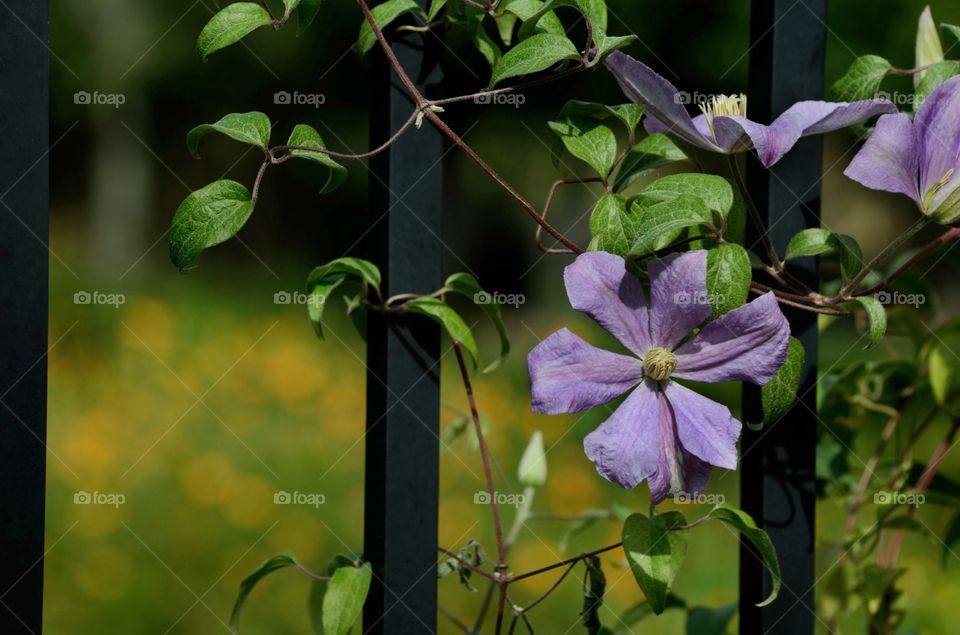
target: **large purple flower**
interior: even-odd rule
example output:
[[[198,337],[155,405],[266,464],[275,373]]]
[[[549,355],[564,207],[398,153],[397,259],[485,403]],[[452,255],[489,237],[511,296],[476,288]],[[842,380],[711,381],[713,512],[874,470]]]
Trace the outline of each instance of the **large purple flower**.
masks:
[[[682,493],[697,496],[706,488],[712,466],[734,469],[737,463],[737,442],[742,426],[725,407],[673,381],[672,377],[707,382],[748,380],[761,385],[768,382],[785,360],[790,328],[771,292],[706,324],[692,339],[684,339],[711,316],[706,287],[706,251],[692,251],[650,263],[651,297],[648,307],[641,281],[626,270],[622,257],[602,252],[583,253],[565,271],[565,284],[572,307],[585,313],[614,335],[633,355],[618,354],[597,349],[564,328],[544,340],[528,356],[533,411],[546,414],[572,413],[601,405],[629,392],[625,400],[602,425],[584,439],[585,452],[603,477],[628,489],[647,479],[654,502]]]
[[[912,199],[923,213],[942,223],[951,223],[960,218],[960,77],[954,77],[937,87],[924,101],[913,120],[905,113],[885,115],[880,118],[873,133],[845,171],[847,176],[871,189],[904,194]]]
[[[769,126],[756,123],[746,118],[746,99],[744,95],[715,97],[707,104],[701,105],[702,115],[691,118],[677,89],[668,81],[644,64],[621,52],[613,52],[606,60],[606,64],[629,99],[646,107],[645,127],[650,132],[669,132],[702,149],[727,154],[755,149],[764,166],[769,167],[778,161],[804,136],[820,134],[847,127],[880,114],[896,112],[896,107],[888,101],[878,99],[846,103],[835,103],[819,101],[802,101],[791,106]]]

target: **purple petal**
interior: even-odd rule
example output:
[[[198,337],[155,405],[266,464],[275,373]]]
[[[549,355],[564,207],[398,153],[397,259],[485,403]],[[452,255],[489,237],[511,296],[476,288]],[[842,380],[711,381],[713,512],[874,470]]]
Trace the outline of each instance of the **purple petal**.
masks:
[[[902,114],[885,115],[880,118],[873,133],[844,172],[846,176],[871,189],[903,194],[911,198],[918,206],[922,206],[922,198],[918,190],[919,156],[919,145],[914,124],[908,115]]]
[[[718,145],[726,152],[736,152],[750,147],[744,142],[748,137],[764,166],[769,167],[776,163],[804,136],[820,134],[847,127],[876,115],[896,112],[895,106],[886,100],[868,100],[850,103],[837,103],[818,101],[805,101],[794,104],[768,126],[756,123],[739,116],[722,116],[714,118],[714,129]]]
[[[677,366],[674,377],[706,382],[737,381],[749,381],[761,385],[767,383],[785,361],[790,332],[788,322],[779,307],[775,295],[771,292],[718,318],[705,326],[699,334],[676,351]]]
[[[662,415],[656,385],[645,381],[633,391],[607,421],[602,424],[584,439],[584,447],[587,457],[594,463],[599,474],[608,480],[626,488],[632,488],[656,472],[659,468],[660,438],[659,420]]]
[[[651,281],[650,331],[653,344],[670,350],[696,327],[709,317],[711,313],[706,287],[706,269],[707,253],[704,249],[669,256],[651,262],[648,268]]]
[[[589,252],[579,256],[564,272],[564,280],[570,302],[574,309],[584,312],[617,338],[627,348],[640,357],[651,347],[649,320],[642,283],[637,277],[626,271],[625,261],[621,257],[603,252]]]
[[[630,101],[646,106],[647,114],[657,119],[661,125],[686,141],[702,148],[716,151],[717,147],[707,138],[699,133],[681,100],[678,90],[671,83],[644,64],[619,51],[608,56],[605,63]]]
[[[737,441],[740,435],[741,423],[734,418],[726,407],[674,382],[669,382],[663,390],[674,414],[677,434],[684,449],[703,461],[712,465],[728,469],[735,469],[737,464]]]
[[[847,103],[839,102],[807,101],[799,102],[790,108],[787,112],[794,111],[799,115],[803,123],[803,129],[802,136],[808,136],[822,134],[846,128],[879,115],[891,114],[898,112],[896,106],[887,100],[879,99],[873,99]]]
[[[920,185],[920,194],[921,198],[951,170],[956,170],[960,165],[960,98],[960,77],[953,77],[939,86],[924,100],[915,118],[916,133],[919,139]],[[928,210],[935,210],[953,188],[943,187],[933,200]],[[954,179],[960,178],[960,174],[954,172]]]
[[[696,457],[684,448],[678,437],[677,421],[676,414],[663,390],[658,390],[659,414],[659,454],[657,471],[647,479],[652,501],[656,504],[671,496],[683,494],[697,496],[702,493],[706,486],[712,469],[710,465]]]
[[[642,381],[642,364],[639,359],[609,352],[592,346],[565,328],[553,334],[532,350],[527,357],[533,412],[545,414],[572,413],[600,405],[618,397]]]

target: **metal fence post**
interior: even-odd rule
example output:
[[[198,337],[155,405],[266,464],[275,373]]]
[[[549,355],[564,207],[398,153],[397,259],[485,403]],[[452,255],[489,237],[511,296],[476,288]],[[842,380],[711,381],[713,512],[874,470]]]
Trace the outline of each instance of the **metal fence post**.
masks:
[[[783,574],[783,588],[777,601],[763,609],[755,606],[770,590],[770,579],[758,557],[747,544],[741,548],[740,577],[740,632],[745,634],[786,635],[810,635],[814,632],[815,462],[816,435],[817,321],[814,314],[787,310],[793,333],[806,348],[806,363],[801,380],[798,403],[780,420],[757,432],[745,430],[742,441],[741,504],[769,534],[777,550]],[[749,110],[761,121],[770,121],[798,100],[823,98],[826,34],[826,0],[752,0]],[[773,243],[782,255],[790,237],[800,230],[819,225],[822,142],[816,137],[803,140],[780,162],[768,171],[750,158],[748,181],[752,196],[766,218]],[[818,268],[815,258],[792,261],[793,270],[809,286],[817,288]],[[744,391],[744,418],[749,421],[761,420],[759,388],[747,386]]]
[[[0,228],[0,270],[3,276],[0,294],[0,331],[3,335],[0,353],[0,533],[2,540],[0,575],[0,632],[11,635],[41,632],[43,589],[44,515],[45,498],[48,253],[48,96],[47,3],[34,0],[7,0],[0,28],[0,83],[5,87],[0,93]]]
[[[371,313],[368,326],[367,427],[366,439],[364,557],[373,564],[375,579],[364,612],[364,633],[375,635],[427,634],[436,632],[437,594],[436,580],[439,479],[439,373],[440,330],[432,321],[414,315],[408,320]],[[372,259],[382,268],[385,295],[434,291],[442,285],[441,215],[443,186],[441,164],[443,138],[430,123],[407,134],[371,161],[371,195],[373,204]],[[371,147],[379,145],[407,120],[415,106],[380,51],[375,51],[371,132]],[[435,36],[406,31],[393,40],[395,54],[420,91],[429,96],[441,79],[433,44]],[[428,0],[419,0],[426,9]]]

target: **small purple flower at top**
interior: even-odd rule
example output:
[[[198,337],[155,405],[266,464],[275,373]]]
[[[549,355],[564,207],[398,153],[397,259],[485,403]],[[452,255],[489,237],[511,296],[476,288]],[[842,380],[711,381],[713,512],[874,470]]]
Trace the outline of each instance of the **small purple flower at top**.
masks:
[[[960,77],[953,77],[936,88],[921,104],[914,119],[903,113],[885,115],[880,118],[873,133],[845,171],[847,176],[871,189],[904,194],[913,200],[921,212],[937,222],[947,224],[957,221],[960,216]]]
[[[847,103],[804,101],[794,104],[768,126],[747,119],[746,96],[719,96],[700,106],[703,114],[691,119],[684,105],[685,100],[671,83],[644,64],[621,52],[613,52],[606,60],[606,64],[629,99],[646,107],[645,127],[649,133],[668,132],[695,146],[710,151],[728,154],[755,149],[764,167],[770,167],[778,161],[803,137],[845,128],[874,116],[898,111],[890,101],[877,99]]]
[[[587,314],[613,335],[634,355],[630,356],[597,349],[564,328],[550,336],[529,353],[528,361],[533,411],[544,414],[572,413],[599,406],[629,392],[628,396],[603,424],[584,439],[585,452],[602,477],[628,489],[647,479],[655,504],[672,495],[700,496],[706,487],[713,466],[735,470],[741,425],[725,407],[675,382],[673,378],[706,382],[747,381],[765,385],[785,361],[790,328],[771,292],[710,322],[691,338],[686,337],[711,316],[706,287],[706,250],[673,255],[649,265],[651,296],[648,306],[641,280],[627,271],[622,257],[600,251],[582,254],[564,272],[566,288],[572,307]]]

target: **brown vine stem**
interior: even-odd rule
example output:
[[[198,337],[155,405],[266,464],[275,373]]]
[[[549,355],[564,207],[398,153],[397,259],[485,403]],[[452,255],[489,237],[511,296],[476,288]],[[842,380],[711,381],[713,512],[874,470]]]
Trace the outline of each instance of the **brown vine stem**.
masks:
[[[500,592],[499,597],[496,628],[495,632],[499,634],[502,628],[507,588],[510,579],[506,576],[506,550],[494,483],[493,478],[489,450],[484,436],[468,370],[459,341],[453,340],[453,345],[468,401],[480,452],[487,489],[496,538],[498,557],[496,573],[493,578],[499,586]]]
[[[271,162],[271,158],[268,156],[261,165],[255,178],[253,190],[251,196],[251,202],[254,206],[258,200],[261,184],[265,173]]]
[[[586,558],[601,554],[624,546],[622,541],[599,549],[583,553],[578,556],[536,569],[532,571],[517,575],[511,578],[511,583],[515,582],[551,571],[563,567],[576,563]]]
[[[929,243],[921,248],[916,253],[894,272],[889,275],[879,283],[865,290],[860,291],[855,294],[857,296],[864,296],[871,295],[880,291],[906,272],[911,269],[921,260],[937,248],[955,239],[960,236],[960,228],[951,228]]]
[[[485,172],[492,178],[513,198],[520,204],[529,215],[557,240],[576,253],[580,253],[584,251],[567,239],[564,235],[541,218],[537,210],[526,199],[489,165],[430,108],[431,104],[418,90],[403,68],[376,22],[365,0],[357,0],[366,19],[393,69],[415,102],[417,111],[422,113],[442,132],[458,146]]]
[[[875,470],[889,441],[892,437],[901,418],[898,411],[884,407],[884,409],[890,416],[882,432],[875,449],[869,458],[854,494],[849,501],[847,518],[845,526],[845,534],[850,535],[856,527],[859,512],[864,502],[867,490],[872,479],[875,474]],[[849,552],[849,547],[845,545],[838,554],[837,565],[842,564]]]
[[[793,294],[776,289],[755,281],[751,281],[751,292],[758,294],[763,294],[769,292],[773,292],[777,298],[779,303],[806,311],[822,315],[839,316],[845,316],[850,314],[845,310],[832,307],[825,307],[815,304],[812,297]]]
[[[849,300],[856,289],[871,272],[892,257],[896,251],[911,239],[931,222],[928,217],[923,217],[901,233],[890,243],[881,250],[871,261],[866,264],[862,270],[840,289],[836,297],[828,299],[828,303],[834,304]]]
[[[485,570],[468,562],[452,551],[442,547],[438,547],[438,552],[443,554],[455,560],[464,567],[472,572],[476,573],[494,582],[499,582],[499,578]]]
[[[346,153],[335,151],[325,148],[319,148],[307,146],[287,145],[282,145],[271,148],[271,154],[274,155],[278,152],[303,151],[313,152],[347,160],[358,160],[372,157],[381,153],[387,149],[412,127],[416,120],[419,111],[415,110],[404,124],[386,141],[374,149],[361,153]],[[283,163],[293,157],[289,154],[278,158],[274,158],[273,162],[277,164]]]
[[[560,179],[554,182],[549,189],[543,209],[539,217],[545,222],[548,214],[557,191],[561,186],[570,185],[596,183],[602,183],[603,179],[599,177],[587,177],[589,178]],[[538,225],[535,235],[535,242],[538,250],[546,254],[563,254],[576,253],[569,249],[561,249],[549,248],[544,245],[542,241],[542,226]]]
[[[951,450],[960,427],[960,418],[955,418],[952,423],[947,435],[938,446],[931,457],[913,490],[914,494],[922,494],[930,485],[938,471],[947,453]],[[898,529],[890,541],[889,548],[885,559],[881,558],[878,564],[888,569],[893,569],[896,565],[904,536],[904,529]],[[916,506],[911,506],[906,509],[906,517],[911,517],[916,510]]]

